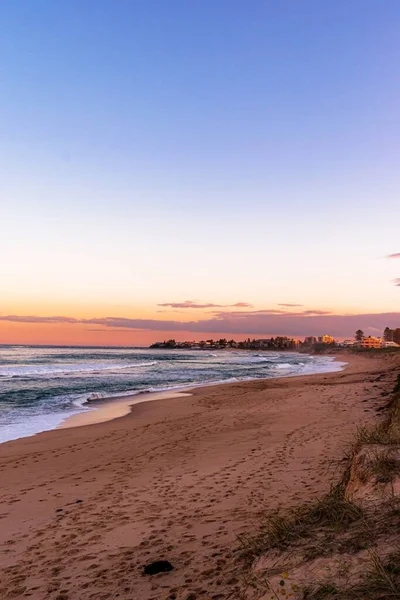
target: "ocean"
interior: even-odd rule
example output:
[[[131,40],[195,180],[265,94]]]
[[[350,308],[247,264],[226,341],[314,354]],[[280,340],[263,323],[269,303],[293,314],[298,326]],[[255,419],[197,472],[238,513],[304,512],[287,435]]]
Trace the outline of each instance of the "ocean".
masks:
[[[153,350],[137,348],[109,348],[0,346],[0,443],[56,428],[68,417],[80,412],[94,409],[90,405],[90,400],[152,392],[179,389],[187,387],[214,383],[336,371],[341,369],[343,363],[333,362],[332,357],[280,352],[169,350]]]

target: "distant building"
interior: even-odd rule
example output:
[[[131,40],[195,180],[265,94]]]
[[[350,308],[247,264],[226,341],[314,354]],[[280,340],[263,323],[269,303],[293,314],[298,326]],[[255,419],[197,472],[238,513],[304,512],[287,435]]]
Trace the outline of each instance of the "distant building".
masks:
[[[308,336],[310,337],[305,337],[304,344],[307,345],[314,345],[318,343],[318,342],[317,338],[313,336]]]
[[[393,341],[382,341],[381,343],[381,347],[384,348],[392,348],[392,347],[396,348],[400,348],[399,344]]]
[[[378,338],[371,336],[367,336],[369,337],[364,337],[360,343],[360,347],[365,348],[381,348],[382,346],[382,338]]]
[[[341,345],[345,347],[350,347],[354,346],[355,342],[354,340],[344,340]]]
[[[327,344],[331,344],[335,343],[335,339],[331,336],[326,334],[318,338],[318,342],[321,343]]]

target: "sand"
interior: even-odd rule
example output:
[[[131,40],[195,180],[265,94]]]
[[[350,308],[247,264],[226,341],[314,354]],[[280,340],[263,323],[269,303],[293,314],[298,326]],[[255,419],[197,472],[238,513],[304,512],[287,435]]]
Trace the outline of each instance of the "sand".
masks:
[[[0,511],[0,598],[21,598],[63,600],[165,600],[221,599],[238,596],[239,584],[234,552],[238,535],[251,531],[269,509],[296,505],[326,492],[339,475],[344,448],[359,425],[376,421],[376,409],[384,404],[395,377],[396,357],[386,355],[382,358],[346,357],[350,364],[344,371],[337,373],[236,383],[195,389],[192,396],[160,399],[133,405],[128,415],[91,425],[60,429],[0,445],[1,506]],[[158,559],[168,559],[175,568],[171,572],[152,576],[142,574],[143,565]]]
[[[132,396],[117,397],[107,400],[91,402],[91,408],[86,412],[81,412],[67,418],[59,425],[57,429],[74,428],[99,423],[107,422],[130,414],[134,405],[146,402],[176,398],[183,398],[191,395],[189,389],[184,392],[175,392],[145,393]]]

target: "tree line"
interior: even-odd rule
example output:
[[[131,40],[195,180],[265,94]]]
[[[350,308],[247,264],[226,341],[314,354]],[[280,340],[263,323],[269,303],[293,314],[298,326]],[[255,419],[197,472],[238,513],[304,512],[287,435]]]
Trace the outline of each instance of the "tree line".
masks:
[[[394,342],[400,345],[400,328],[390,329],[392,328],[386,327],[383,333],[383,337],[384,341],[389,342]],[[363,331],[359,329],[359,331],[358,329],[355,334],[355,338],[359,343],[363,340],[365,336]]]
[[[294,339],[283,336],[278,336],[274,338],[258,340],[249,338],[243,341],[228,340],[224,338],[216,340],[212,339],[204,340],[197,342],[191,342],[187,341],[179,342],[174,339],[166,340],[162,342],[157,342],[151,345],[150,348],[173,349],[191,349],[189,348],[212,349],[237,348],[240,349],[296,349],[297,345]]]

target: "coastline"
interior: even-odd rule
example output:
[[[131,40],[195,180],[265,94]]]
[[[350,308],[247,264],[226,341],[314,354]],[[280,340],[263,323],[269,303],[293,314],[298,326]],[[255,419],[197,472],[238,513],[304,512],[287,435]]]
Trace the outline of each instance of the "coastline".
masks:
[[[90,401],[89,407],[92,409],[88,411],[83,411],[67,417],[55,428],[56,430],[83,426],[106,422],[129,415],[132,411],[132,407],[141,403],[180,398],[193,395],[194,390],[201,390],[204,388],[217,388],[220,386],[236,385],[238,383],[251,383],[257,381],[267,381],[285,378],[311,376],[321,374],[327,374],[344,370],[348,364],[346,361],[337,361],[337,356],[331,356],[332,362],[341,363],[342,366],[333,371],[318,371],[304,375],[300,373],[275,377],[257,378],[234,381],[220,381],[213,383],[190,385],[173,390],[158,392],[145,392],[123,396],[107,397],[98,400]]]
[[[124,416],[88,426],[62,428],[0,445],[0,467],[2,482],[0,545],[0,591],[4,597],[57,598],[73,600],[96,599],[111,598],[151,600],[171,598],[186,600],[189,595],[226,598],[236,590],[234,552],[238,537],[251,530],[267,510],[297,505],[327,492],[339,473],[344,448],[359,425],[373,423],[398,370],[398,357],[339,356],[350,363],[343,371],[222,384],[193,389],[188,397],[161,398],[134,404]],[[175,570],[152,578],[142,577],[143,564],[160,559],[170,560]]]
[[[304,356],[299,353],[267,351],[260,353],[238,351],[206,352],[204,360],[196,358],[199,353],[193,352],[180,358],[180,352],[173,352],[171,357],[165,352],[128,352],[121,349],[116,353],[100,355],[101,360],[94,354],[81,353],[68,355],[66,365],[57,359],[53,365],[50,361],[38,367],[30,351],[17,355],[15,366],[0,368],[0,381],[3,392],[5,382],[5,396],[2,392],[2,401],[9,402],[9,409],[0,415],[0,444],[68,426],[71,421],[76,427],[128,414],[130,403],[135,404],[139,401],[152,401],[154,394],[190,392],[192,388],[240,381],[330,371],[341,367],[334,366],[334,356]],[[39,378],[26,385],[24,377],[32,375]],[[200,367],[204,362],[206,371]],[[77,373],[76,378],[69,375]]]

